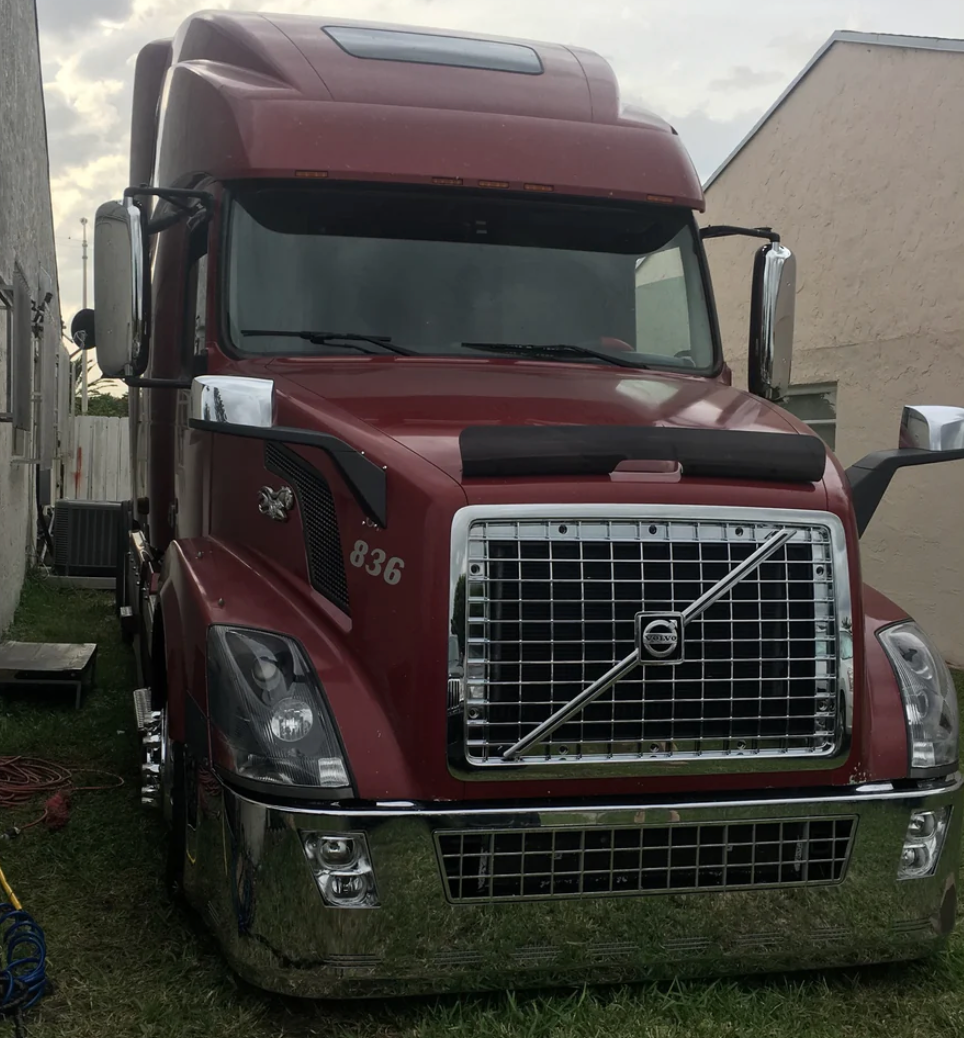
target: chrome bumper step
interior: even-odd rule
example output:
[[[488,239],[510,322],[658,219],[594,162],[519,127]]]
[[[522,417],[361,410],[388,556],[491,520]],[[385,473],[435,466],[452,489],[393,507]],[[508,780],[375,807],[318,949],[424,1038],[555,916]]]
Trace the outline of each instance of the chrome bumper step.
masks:
[[[164,758],[164,734],[162,730],[162,712],[151,710],[151,689],[146,687],[134,690],[133,695],[137,729],[142,737],[142,759],[141,770],[142,776],[141,801],[143,805],[152,808],[159,808],[161,804],[161,770]]]

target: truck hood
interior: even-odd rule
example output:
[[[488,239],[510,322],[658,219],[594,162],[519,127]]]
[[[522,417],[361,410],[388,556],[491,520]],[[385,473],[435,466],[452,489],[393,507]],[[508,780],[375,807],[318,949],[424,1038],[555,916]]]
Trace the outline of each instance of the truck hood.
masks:
[[[277,360],[269,366],[272,373],[289,381],[292,393],[310,407],[309,395],[324,399],[328,410],[341,411],[344,417],[369,424],[460,481],[461,475],[460,432],[470,425],[637,425],[795,433],[804,430],[779,409],[751,395],[711,380],[618,368],[556,362],[420,358],[377,358],[345,360]]]

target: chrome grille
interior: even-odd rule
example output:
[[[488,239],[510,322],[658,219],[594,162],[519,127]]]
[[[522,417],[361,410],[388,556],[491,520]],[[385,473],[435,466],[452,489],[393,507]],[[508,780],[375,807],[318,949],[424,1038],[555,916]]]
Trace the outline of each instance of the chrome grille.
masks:
[[[477,520],[469,526],[464,603],[465,660],[464,707],[466,757],[473,765],[502,764],[501,754],[634,650],[637,613],[680,613],[779,530],[792,529],[792,539],[685,628],[684,661],[675,665],[642,665],[517,759],[526,762],[728,757],[736,754],[829,756],[835,752],[841,724],[834,541],[828,523],[658,518],[651,520]]]
[[[599,897],[667,892],[714,891],[748,888],[825,885],[843,880],[855,828],[855,818],[847,818],[612,828],[469,830],[436,833],[437,847],[449,898],[456,902]]]

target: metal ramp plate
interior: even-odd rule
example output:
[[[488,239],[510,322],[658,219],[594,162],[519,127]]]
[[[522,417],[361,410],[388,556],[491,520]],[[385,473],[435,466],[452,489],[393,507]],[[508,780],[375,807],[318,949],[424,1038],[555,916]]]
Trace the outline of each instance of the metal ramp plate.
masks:
[[[0,643],[0,691],[24,690],[47,691],[67,690],[74,693],[75,707],[80,707],[83,696],[93,684],[97,647],[96,643],[63,644],[51,643],[30,643],[9,641]]]

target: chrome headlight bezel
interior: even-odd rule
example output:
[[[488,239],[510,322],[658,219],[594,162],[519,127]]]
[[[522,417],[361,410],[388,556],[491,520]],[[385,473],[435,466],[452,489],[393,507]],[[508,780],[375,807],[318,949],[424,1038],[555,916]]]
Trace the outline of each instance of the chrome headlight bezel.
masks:
[[[935,874],[938,868],[949,828],[951,809],[948,805],[934,810],[920,810],[912,812],[903,844],[897,876],[898,882],[903,882],[930,878]]]
[[[378,908],[380,904],[371,853],[366,835],[362,832],[326,832],[302,831],[300,835],[306,856],[322,898],[328,907],[340,909],[365,909]],[[356,882],[359,888],[356,893],[338,891],[339,883]],[[345,854],[344,860],[333,859],[331,854],[332,848]]]
[[[948,774],[957,770],[959,759],[959,712],[956,688],[950,671],[938,650],[915,621],[904,620],[879,630],[877,637],[892,667],[901,694],[908,744],[908,770],[911,777],[929,777]]]

